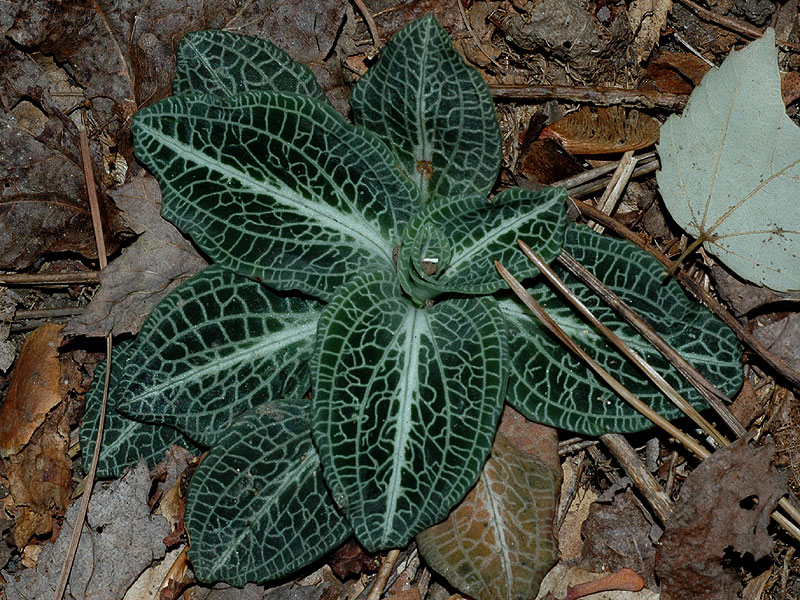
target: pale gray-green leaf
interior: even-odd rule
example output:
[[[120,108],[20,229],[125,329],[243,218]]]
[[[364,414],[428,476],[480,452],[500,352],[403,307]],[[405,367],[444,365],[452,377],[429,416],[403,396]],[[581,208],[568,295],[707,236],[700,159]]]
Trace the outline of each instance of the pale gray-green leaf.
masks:
[[[314,395],[312,418],[314,437],[324,466],[323,473],[337,503],[344,510],[360,542],[371,551],[404,546],[417,532],[445,518],[451,508],[476,481],[488,452],[502,408],[507,374],[507,353],[503,320],[494,298],[451,299],[427,309],[416,308],[401,292],[395,273],[386,271],[363,274],[341,289],[320,316],[317,349],[311,364]]]
[[[157,176],[163,192],[163,214],[196,242],[216,263],[282,290],[296,289],[326,299],[336,287],[366,268],[392,266],[392,253],[412,209],[418,205],[415,189],[396,167],[394,157],[374,135],[346,124],[331,107],[307,97],[277,92],[247,92],[224,99],[208,95],[176,96],[139,111],[132,120],[138,158]]]
[[[225,581],[238,587],[250,581],[260,582],[281,577],[317,559],[340,544],[352,532],[350,527],[336,509],[322,478],[319,458],[311,441],[307,401],[284,400],[264,404],[244,414],[207,455],[193,477],[186,503],[186,524],[192,543],[189,555],[198,578],[204,582]]]
[[[324,93],[311,70],[301,63],[297,63],[286,53],[267,40],[223,31],[206,30],[187,33],[179,43],[176,68],[177,72],[172,84],[173,94],[208,93],[225,96],[247,91],[266,90],[291,92],[316,98],[322,101],[326,100]]]
[[[676,222],[690,234],[702,240],[706,248],[740,276],[753,282],[781,291],[800,289],[800,207],[796,197],[800,179],[800,130],[787,115],[782,99],[774,31],[768,28],[763,37],[725,59],[720,68],[711,70],[693,92],[682,116],[672,115],[662,127],[658,149],[662,164],[657,180],[666,205]]]
[[[664,281],[660,264],[648,253],[628,242],[599,235],[585,227],[572,224],[567,229],[565,248],[641,315],[687,360],[727,394],[734,395],[742,382],[741,351],[734,333],[705,308],[689,300],[674,279]],[[520,302],[510,298],[499,302],[507,321],[512,358],[507,402],[534,421],[588,435],[599,435],[610,432],[631,432],[651,427],[652,423],[619,398],[581,361],[545,330]],[[550,288],[542,283],[530,292],[563,329],[624,385],[667,419],[677,418],[682,414],[638,369],[625,359]],[[623,321],[594,294],[554,262],[553,267],[594,314],[642,356],[697,408],[705,408],[705,402],[699,395],[652,346]]]
[[[119,477],[125,468],[144,459],[151,468],[163,459],[165,451],[174,443],[195,451],[196,447],[174,428],[164,425],[140,422],[129,418],[118,412],[116,407],[121,397],[118,383],[124,368],[132,353],[133,345],[130,341],[114,347],[112,354],[112,368],[104,430],[97,470],[97,477]],[[91,388],[85,398],[85,410],[80,429],[81,460],[83,471],[88,473],[94,451],[100,416],[106,367],[104,362],[96,367]]]
[[[351,104],[356,122],[377,133],[392,150],[406,175],[420,189],[422,202],[464,195],[486,196],[496,180],[501,158],[501,139],[493,102],[488,88],[477,71],[471,67],[456,53],[448,35],[430,14],[412,23],[396,34],[382,50],[379,61],[358,82],[351,96]]]
[[[506,287],[492,264],[497,259],[520,279],[532,277],[538,274],[536,267],[517,249],[517,239],[523,240],[549,262],[561,252],[566,222],[565,204],[567,197],[564,188],[547,188],[535,192],[519,188],[512,188],[497,195],[491,202],[479,197],[464,197],[426,206],[413,217],[403,237],[403,244],[398,259],[398,268],[410,271],[408,281],[421,283],[422,289],[408,291],[415,297],[432,295],[429,290],[474,294],[487,294]],[[427,275],[422,269],[427,264],[434,264],[436,271]],[[437,240],[433,233],[443,237],[446,242],[429,243]]]
[[[321,304],[311,300],[276,295],[260,284],[215,265],[190,278],[160,303],[149,316],[134,344],[118,385],[123,400],[119,410],[137,419],[172,425],[203,445],[212,445],[240,414],[259,404],[283,396],[303,396],[309,388],[308,359],[312,351]]]

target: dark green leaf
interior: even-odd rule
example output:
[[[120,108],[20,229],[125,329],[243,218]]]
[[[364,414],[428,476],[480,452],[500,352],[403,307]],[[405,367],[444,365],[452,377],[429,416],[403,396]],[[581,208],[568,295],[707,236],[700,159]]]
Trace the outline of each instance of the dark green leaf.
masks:
[[[331,107],[307,97],[275,92],[249,92],[224,99],[208,95],[171,97],[138,112],[132,121],[138,158],[157,176],[163,193],[163,214],[187,234],[218,264],[282,290],[296,289],[326,299],[336,287],[363,269],[392,265],[392,252],[416,202],[416,190],[399,172],[388,149],[372,134],[347,125]]]
[[[493,102],[488,88],[477,71],[468,65],[455,51],[447,34],[431,15],[412,23],[397,33],[383,49],[379,60],[356,85],[350,100],[356,122],[377,133],[392,150],[406,175],[419,189],[422,202],[464,195],[486,196],[496,180],[501,158],[501,139]]]
[[[300,400],[264,404],[243,415],[234,427],[230,428],[205,458],[193,477],[187,500],[185,521],[192,543],[189,555],[198,578],[206,582],[223,580],[238,587],[250,581],[260,582],[285,575],[315,560],[341,543],[350,533],[350,527],[336,509],[322,478],[319,459],[311,440],[307,415],[308,403]]]
[[[125,400],[119,409],[137,419],[164,423],[174,426],[203,445],[212,445],[238,415],[259,404],[283,396],[302,396],[309,388],[307,361],[312,351],[321,304],[312,300],[277,296],[260,284],[215,265],[192,277],[161,301],[148,318],[133,347],[119,383],[120,394]]]
[[[132,343],[128,342],[114,348],[112,352],[112,369],[106,416],[97,473],[97,477],[118,477],[127,466],[137,463],[142,457],[151,468],[163,459],[165,451],[174,443],[192,450],[197,449],[180,432],[169,426],[139,422],[122,415],[115,409],[120,398],[118,382],[133,349]],[[88,472],[92,460],[99,423],[106,367],[104,362],[96,367],[92,386],[85,398],[85,411],[80,429],[81,459],[84,472]]]
[[[316,354],[311,364],[314,395],[312,419],[314,436],[324,467],[325,478],[337,502],[345,511],[361,543],[369,550],[404,546],[417,532],[443,519],[476,481],[487,455],[502,408],[507,374],[507,354],[502,317],[493,298],[450,299],[423,311],[403,297],[394,272],[375,272],[361,275],[342,288],[320,316]]]
[[[222,96],[229,96],[240,92],[262,90],[291,92],[312,97],[325,101],[325,95],[310,69],[304,65],[296,62],[287,54],[268,41],[255,37],[236,34],[231,32],[206,30],[187,33],[180,41],[177,56],[177,73],[173,80],[173,94],[210,93]]]
[[[732,331],[703,307],[689,300],[674,279],[664,280],[662,267],[651,255],[628,242],[599,235],[582,226],[570,225],[567,229],[565,248],[641,315],[686,359],[727,394],[734,394],[742,382],[741,353],[738,342]],[[652,423],[619,398],[585,366],[539,325],[535,318],[518,301],[508,299],[500,303],[509,327],[509,348],[513,347],[508,402],[532,420],[588,435],[599,435],[609,432],[631,432],[651,427]],[[667,419],[677,418],[682,414],[640,371],[615,351],[605,338],[590,327],[548,287],[541,285],[530,291],[563,329],[630,390]],[[688,400],[698,408],[704,408],[705,402],[699,395],[656,350],[600,300],[555,263],[555,269],[596,316],[636,350]]]
[[[568,196],[563,188],[548,188],[535,192],[516,187],[502,192],[490,202],[481,198],[460,198],[427,206],[413,217],[404,235],[403,244],[398,259],[399,269],[408,269],[411,282],[422,282],[422,290],[406,290],[414,297],[423,299],[436,295],[428,290],[476,294],[487,294],[506,287],[493,266],[493,260],[499,260],[520,279],[536,276],[539,272],[518,249],[516,241],[521,238],[548,262],[555,258],[561,251],[566,223],[565,203]],[[434,264],[437,272],[428,275],[424,270],[426,264]]]

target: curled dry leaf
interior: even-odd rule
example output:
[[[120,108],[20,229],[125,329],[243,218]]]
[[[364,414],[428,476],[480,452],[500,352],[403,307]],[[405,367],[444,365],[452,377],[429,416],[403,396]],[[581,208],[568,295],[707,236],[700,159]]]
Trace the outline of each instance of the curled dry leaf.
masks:
[[[15,523],[12,532],[12,541],[17,548],[22,549],[34,535],[45,536],[53,531],[54,519],[61,517],[68,508],[72,487],[72,461],[68,455],[69,439],[69,414],[66,406],[62,404],[47,415],[44,425],[38,429],[28,445],[8,460],[9,489],[13,498]]]
[[[102,336],[108,334],[137,333],[145,319],[158,302],[183,281],[208,264],[196,251],[189,240],[161,216],[161,195],[157,182],[150,175],[142,175],[132,179],[127,185],[111,193],[115,203],[123,210],[126,222],[140,237],[107,267],[100,274],[100,287],[86,311],[69,324],[66,333],[94,336]]]
[[[771,440],[759,447],[750,447],[748,439],[741,439],[716,452],[695,469],[683,485],[679,501],[667,523],[656,554],[656,570],[662,583],[662,600],[701,598],[708,600],[727,600],[736,596],[742,586],[734,570],[724,568],[723,561],[729,551],[742,555],[749,553],[757,561],[771,552],[773,544],[767,530],[770,516],[786,489],[786,475],[777,471],[772,465],[776,447]]]
[[[628,18],[631,29],[635,36],[633,43],[633,49],[640,63],[644,61],[649,57],[652,50],[659,40],[661,30],[666,26],[668,15],[672,7],[672,0],[636,0],[628,7]]]
[[[535,596],[543,577],[556,561],[557,549],[552,529],[556,502],[561,479],[555,430],[526,420],[507,406],[503,413],[491,454],[475,486],[444,522],[427,529],[417,536],[418,547],[428,563],[460,590],[479,600],[507,600]]]
[[[609,154],[637,150],[650,146],[658,140],[660,124],[656,119],[634,109],[627,112],[622,107],[613,107],[592,109],[585,107],[568,115],[545,128],[539,137],[557,139],[566,149],[574,154]]]
[[[5,399],[0,410],[0,456],[7,457],[20,451],[29,441],[36,430],[43,422],[48,412],[61,402],[60,382],[61,368],[58,358],[58,349],[63,339],[60,325],[46,324],[36,330],[29,335],[23,346],[18,360],[11,376],[11,380]]]

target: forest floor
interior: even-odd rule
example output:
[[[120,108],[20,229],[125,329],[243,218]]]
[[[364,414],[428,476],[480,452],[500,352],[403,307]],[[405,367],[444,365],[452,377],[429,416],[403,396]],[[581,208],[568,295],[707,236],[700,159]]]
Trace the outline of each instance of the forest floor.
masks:
[[[597,206],[623,172],[621,190],[606,208],[608,235],[630,234],[658,255],[675,260],[691,241],[664,208],[656,180],[658,128],[670,115],[682,112],[689,94],[711,68],[772,26],[778,41],[782,92],[787,114],[797,122],[800,94],[799,0],[710,0],[702,7],[688,0],[364,0],[366,8],[340,0],[210,0],[198,8],[190,0],[123,0],[85,5],[43,0],[0,3],[0,252],[0,465],[0,598],[52,598],[60,569],[42,567],[43,556],[65,555],[67,523],[74,519],[85,484],[77,433],[96,367],[105,357],[105,336],[112,335],[115,344],[136,335],[150,309],[172,289],[208,263],[159,213],[160,194],[134,154],[129,119],[136,110],[169,95],[177,42],[186,31],[224,29],[267,38],[312,68],[334,107],[347,116],[349,91],[393,33],[424,14],[433,12],[459,51],[491,87],[503,136],[503,161],[496,191],[516,185],[566,184],[572,198]],[[742,281],[709,253],[700,249],[682,262],[680,279],[690,297],[711,298],[736,328],[744,351],[745,384],[730,407],[757,451],[735,457],[739,478],[707,491],[704,501],[688,505],[680,490],[700,462],[668,435],[655,429],[624,436],[637,455],[625,458],[613,441],[557,432],[564,480],[554,528],[561,558],[540,592],[562,600],[567,587],[629,567],[647,583],[642,591],[610,591],[588,597],[625,600],[658,598],[661,593],[656,557],[670,512],[701,511],[728,526],[701,533],[690,524],[672,531],[671,548],[681,548],[677,562],[698,567],[684,584],[694,598],[800,599],[800,541],[770,520],[756,493],[738,499],[735,490],[773,470],[793,494],[800,492],[800,310],[800,292],[777,292]],[[135,466],[121,479],[94,484],[91,548],[79,550],[73,573],[84,587],[71,586],[68,598],[150,598],[172,570],[160,598],[250,600],[363,598],[385,556],[367,554],[354,541],[278,586],[210,587],[197,583],[180,555],[188,542],[182,528],[182,501],[194,458],[175,448],[155,467]],[[401,551],[385,594],[398,600],[447,599],[458,592],[424,563],[414,545]],[[101,273],[89,202],[84,158],[92,167],[109,264]],[[41,574],[27,591],[4,586],[32,569]],[[640,462],[659,490],[643,489],[632,462]],[[137,554],[127,550],[132,531],[150,540]],[[709,410],[702,414],[732,438],[723,418]],[[366,23],[365,13],[374,17],[378,41]],[[88,151],[82,153],[80,129],[87,131]],[[720,485],[720,478],[706,472],[708,486]],[[717,582],[708,590],[703,571]],[[767,498],[772,480],[760,483]],[[571,218],[587,221],[577,208]],[[678,424],[697,435],[690,422]]]

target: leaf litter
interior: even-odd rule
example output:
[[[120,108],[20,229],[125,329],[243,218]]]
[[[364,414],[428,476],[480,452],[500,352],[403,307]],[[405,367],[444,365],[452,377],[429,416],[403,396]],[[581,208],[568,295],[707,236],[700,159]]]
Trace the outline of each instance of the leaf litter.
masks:
[[[4,108],[12,110],[16,109],[16,114],[29,117],[26,123],[25,127],[31,131],[36,131],[44,123],[46,127],[38,137],[44,139],[48,137],[51,131],[67,131],[64,137],[66,140],[71,134],[74,138],[74,132],[70,134],[71,126],[67,124],[63,124],[63,118],[59,116],[56,110],[49,112],[49,104],[38,102],[32,105],[35,110],[31,110],[25,100],[21,100],[21,96],[16,96],[17,100],[7,105],[5,96],[0,91],[0,99],[2,99]],[[158,31],[155,36],[158,41],[158,44],[146,45],[154,40],[148,36],[144,36],[143,41],[144,50],[140,48],[134,53],[131,53],[125,60],[133,61],[138,60],[145,60],[141,57],[145,57],[148,60],[153,60],[153,64],[165,69],[157,79],[143,85],[138,89],[142,90],[147,89],[164,89],[164,81],[168,82],[171,75],[171,61],[170,51],[167,44],[162,41],[168,39],[169,35],[163,35]],[[127,113],[123,97],[123,103],[106,102],[104,106],[102,99],[94,98],[92,101],[94,105],[94,109],[97,114],[101,114],[109,116],[113,116],[117,118],[112,127],[107,129],[113,134],[114,141],[118,142],[121,149],[128,159],[132,159],[132,154],[130,150],[129,142],[126,141],[124,133],[116,134],[115,131],[124,131],[124,116],[128,114],[130,107],[127,107],[128,111]],[[411,11],[413,7],[425,5],[432,5],[436,10],[444,15],[450,16],[449,21],[453,25],[447,29],[452,32],[456,36],[460,35],[462,31],[457,13],[449,12],[441,7],[438,2],[413,2],[406,5],[401,6],[402,10],[389,10],[376,17],[379,23],[395,15]],[[500,50],[492,55],[496,57],[515,52],[514,50],[499,44],[496,30],[489,28],[486,30],[482,30],[482,42],[487,43],[492,45],[492,49]],[[304,25],[304,33],[300,34],[296,33],[288,33],[287,37],[291,43],[298,43],[298,40],[317,42],[322,38],[318,38],[316,33],[308,35],[309,30],[308,26]],[[95,58],[95,66],[88,68],[84,64],[81,68],[83,69],[83,76],[85,77],[87,71],[96,70],[100,71],[105,70],[117,63],[101,56],[101,59]],[[32,31],[33,38],[25,37],[24,30],[27,24],[21,25],[18,22],[12,32],[12,35],[17,43],[19,39],[35,39],[39,40],[43,39],[40,30],[37,39],[37,31],[35,26]],[[87,53],[86,46],[89,45],[89,52],[95,52],[92,48],[96,44],[92,43],[98,38],[96,31],[90,35],[86,35],[80,39],[87,40],[83,50],[75,55],[81,60],[80,53]],[[9,22],[7,14],[2,13],[9,10],[6,4],[6,8],[0,9],[0,28],[5,28]],[[93,146],[96,164],[102,163],[102,146]],[[120,14],[123,18],[118,19],[124,23],[127,15],[131,15],[131,12],[126,12],[131,6],[127,4],[122,4]],[[134,318],[125,324],[124,319],[120,321],[120,328],[130,327],[133,331],[136,327]],[[87,256],[91,256],[93,251],[93,244],[87,236],[85,246]],[[163,20],[160,26],[165,27],[168,31],[179,19],[168,22]],[[143,30],[140,24],[140,28],[133,32],[134,36],[140,36],[135,39],[142,39],[141,33]],[[252,591],[252,598],[259,598],[263,596],[263,592],[259,591]],[[82,181],[82,171],[77,170],[75,173],[77,183]],[[33,260],[32,256],[38,256],[38,254],[33,254],[20,262],[28,264]],[[0,483],[4,482],[4,471],[5,467],[0,468]],[[138,67],[143,75],[142,79],[146,79],[147,68]],[[73,227],[77,232],[77,226],[72,226],[77,222],[73,221],[68,221],[71,233]],[[324,42],[320,44],[320,48],[326,48],[329,53],[331,52],[331,46],[327,46]],[[55,185],[50,185],[51,180],[48,179],[48,188],[53,190],[60,189]],[[77,198],[83,198],[82,193],[79,189],[78,191],[73,192]],[[30,8],[31,3],[17,3],[24,8]],[[569,583],[565,583],[565,585],[573,585],[578,581],[572,578]],[[391,8],[391,2],[383,3],[383,8]],[[292,12],[286,9],[287,18],[291,19]],[[86,79],[82,79],[82,83],[78,86],[79,90],[86,83]],[[59,52],[58,43],[55,43],[53,47],[57,53]],[[130,29],[130,20],[122,28],[124,31],[126,27]],[[46,121],[41,121],[41,116],[37,115],[37,111],[46,118]],[[191,20],[195,16],[184,16],[184,20]],[[343,88],[334,88],[334,91],[340,93]],[[102,331],[103,327],[109,327],[107,323],[97,330]],[[600,575],[591,575],[589,579],[597,578]],[[122,52],[129,52],[123,44]],[[635,594],[631,592],[623,592],[620,594]],[[290,587],[295,587],[295,593],[297,593],[297,587],[290,584]],[[8,582],[9,576],[6,572],[5,577]],[[86,236],[90,235],[90,231],[86,230]],[[19,239],[25,239],[22,235],[18,235]],[[665,41],[662,37],[662,46],[665,45]],[[787,450],[788,455],[791,456],[791,450]],[[62,535],[57,539],[61,539],[67,536]],[[145,233],[142,233],[139,239],[143,238]],[[111,22],[116,23],[116,19],[111,19]],[[147,101],[147,99],[139,98],[138,101],[142,100]],[[235,596],[235,591],[231,590],[232,595]],[[619,595],[620,598],[629,596]],[[493,38],[492,31],[496,31]],[[66,156],[66,154],[61,153],[60,156]],[[246,596],[237,596],[238,599]],[[127,89],[133,89],[137,87],[135,86]],[[2,173],[2,166],[0,167],[0,173]],[[340,80],[337,85],[342,85]],[[65,148],[70,145],[65,143]],[[6,256],[4,251],[1,256]],[[679,474],[685,472],[679,470]],[[651,597],[655,597],[650,591]],[[46,109],[41,111],[42,106]],[[159,50],[159,43],[162,47]],[[13,126],[19,129],[18,125]],[[159,60],[154,60],[154,58],[159,58]],[[73,148],[78,148],[76,144]],[[130,97],[136,96],[135,93]],[[52,22],[57,21],[54,18]],[[28,135],[27,131],[23,132]],[[59,153],[54,156],[58,157]],[[15,6],[13,10],[17,10]],[[179,9],[176,14],[181,11]],[[33,89],[29,87],[25,89]],[[156,99],[154,95],[152,99]],[[46,593],[43,597],[47,597]],[[144,14],[149,14],[145,11]],[[253,32],[258,34],[258,31]],[[21,53],[26,55],[26,52]],[[564,591],[567,591],[565,586]],[[34,46],[37,44],[30,44]],[[163,73],[170,73],[166,75]],[[67,21],[69,25],[69,19]],[[25,81],[23,77],[22,81]],[[162,24],[167,23],[167,25]]]

